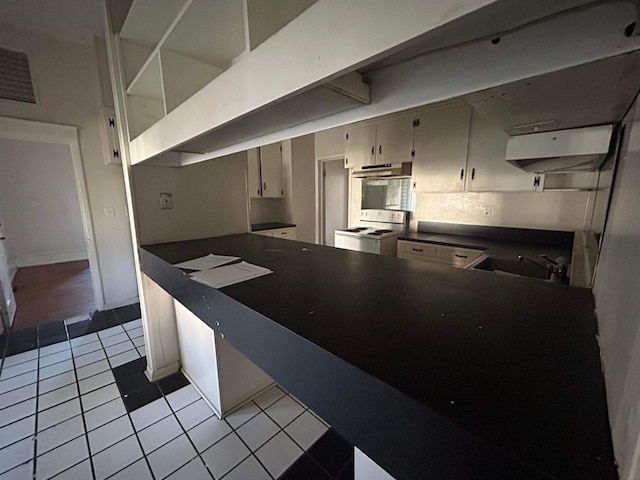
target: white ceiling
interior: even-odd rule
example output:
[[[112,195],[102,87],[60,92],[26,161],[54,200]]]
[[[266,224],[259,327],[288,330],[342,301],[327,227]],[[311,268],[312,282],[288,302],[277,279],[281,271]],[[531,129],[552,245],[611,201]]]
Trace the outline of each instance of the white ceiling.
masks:
[[[467,95],[463,99],[483,115],[502,127],[510,135],[528,134],[537,131],[546,131],[619,122],[637,94],[640,87],[640,52],[634,52],[532,78]],[[536,130],[533,126],[526,128],[513,128],[534,124],[540,122],[546,122]]]
[[[74,42],[87,44],[91,42],[92,35],[104,36],[104,31],[101,0],[0,0],[0,22],[5,22],[35,32]]]

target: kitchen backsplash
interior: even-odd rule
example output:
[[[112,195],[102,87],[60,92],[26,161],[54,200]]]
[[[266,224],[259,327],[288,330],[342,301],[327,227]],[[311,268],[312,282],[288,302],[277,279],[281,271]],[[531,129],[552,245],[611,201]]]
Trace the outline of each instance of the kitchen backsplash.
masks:
[[[449,193],[417,194],[415,220],[412,224],[413,231],[417,228],[417,221],[443,222],[506,227],[545,229],[554,230],[574,230],[588,228],[591,217],[590,213],[593,206],[593,193],[588,191],[573,191],[569,192],[549,192]]]
[[[277,222],[285,223],[290,222],[286,210],[285,198],[251,198],[251,209],[250,214],[251,224],[255,224]]]

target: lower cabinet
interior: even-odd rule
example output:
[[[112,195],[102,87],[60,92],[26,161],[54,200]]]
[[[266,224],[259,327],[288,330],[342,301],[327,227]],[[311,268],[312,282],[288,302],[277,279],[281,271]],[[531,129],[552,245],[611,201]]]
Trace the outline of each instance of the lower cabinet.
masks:
[[[294,240],[296,240],[296,227],[285,227],[287,228],[282,228],[266,230],[256,231],[252,233],[260,235],[273,237]]]
[[[412,259],[436,263],[444,264],[459,268],[466,268],[483,255],[483,251],[475,249],[442,245],[404,240],[398,240],[398,252],[397,256],[400,258]]]
[[[226,341],[215,333],[211,328],[180,303],[174,300],[181,363],[183,372],[213,410],[218,417],[222,418],[235,410],[273,385],[274,380]]]

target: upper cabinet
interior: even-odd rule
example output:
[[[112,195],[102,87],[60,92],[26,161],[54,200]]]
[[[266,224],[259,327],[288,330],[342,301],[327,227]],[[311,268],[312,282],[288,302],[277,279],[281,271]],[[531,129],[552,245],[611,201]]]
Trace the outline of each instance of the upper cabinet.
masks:
[[[282,198],[284,195],[283,180],[282,157],[282,150],[280,142],[263,146],[258,149],[251,149],[247,151],[248,165],[248,174],[249,192],[251,198]]]
[[[407,115],[396,118],[389,118],[373,123],[361,124],[347,127],[345,135],[345,168],[360,168],[364,166],[408,162],[412,162],[414,128],[413,123],[413,117]]]
[[[376,130],[375,124],[368,124],[348,127],[345,133],[345,168],[361,168],[362,166],[375,164],[375,152]]]
[[[471,106],[461,105],[430,110],[426,110],[416,117],[414,135],[414,145],[415,155],[412,169],[414,190],[418,192],[459,192],[464,190],[467,160]]]
[[[283,185],[282,154],[281,143],[276,143],[260,147],[260,159],[262,183],[262,198],[280,198],[284,196]]]
[[[544,186],[543,176],[525,172],[505,161],[506,144],[509,137],[503,130],[483,117],[466,105],[427,110],[416,116],[414,142],[415,156],[412,169],[414,190],[419,193],[438,192],[464,192],[533,191],[543,190]]]
[[[466,180],[466,190],[472,192],[501,191],[531,191],[539,189],[542,185],[540,175],[526,172],[512,165],[505,160],[506,146],[509,135],[500,127],[492,123],[474,111],[471,118],[471,129],[469,138],[468,161]]]

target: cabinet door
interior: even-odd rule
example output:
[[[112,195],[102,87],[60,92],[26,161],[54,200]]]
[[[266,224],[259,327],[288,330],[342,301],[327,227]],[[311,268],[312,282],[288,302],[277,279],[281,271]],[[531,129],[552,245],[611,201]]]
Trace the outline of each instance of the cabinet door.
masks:
[[[247,151],[248,171],[248,185],[249,193],[251,198],[258,198],[262,196],[262,184],[260,174],[260,160],[258,150],[254,148]]]
[[[375,164],[375,149],[376,127],[373,125],[367,125],[348,128],[345,134],[345,168],[359,168],[362,166]]]
[[[376,139],[376,164],[385,164],[407,162],[412,162],[413,138],[414,131],[413,122],[413,117],[404,117],[383,121],[377,124]]]
[[[260,160],[262,184],[262,198],[279,198],[283,197],[282,160],[282,155],[280,143],[276,143],[260,147]]]
[[[517,167],[512,165],[505,160],[506,145],[509,135],[500,127],[494,124],[474,111],[472,115],[469,139],[468,170],[466,177],[466,190],[474,192],[495,191],[532,191],[536,189],[535,180],[536,174],[525,172]]]
[[[455,107],[424,113],[419,116],[419,125],[415,126],[414,137],[414,145],[415,155],[412,168],[413,176],[414,190],[418,192],[458,192],[464,190],[464,181],[466,170],[470,116],[471,108],[465,105],[459,107]]]

